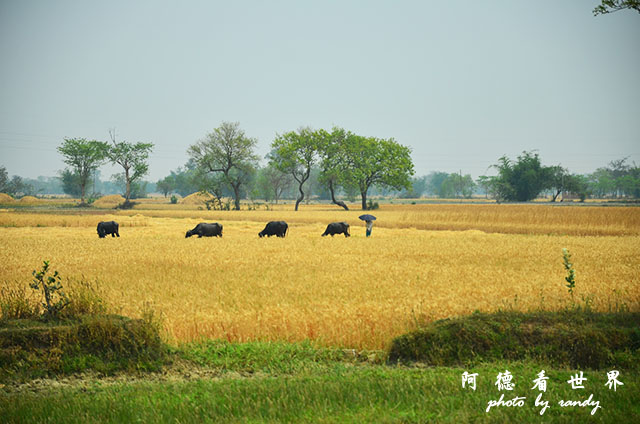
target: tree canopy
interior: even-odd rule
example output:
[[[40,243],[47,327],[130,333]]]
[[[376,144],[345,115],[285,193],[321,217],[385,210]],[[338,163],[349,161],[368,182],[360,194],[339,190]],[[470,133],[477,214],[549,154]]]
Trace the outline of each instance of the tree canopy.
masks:
[[[188,153],[199,171],[205,173],[222,174],[222,180],[215,179],[216,183],[222,182],[232,188],[234,195],[234,210],[240,210],[241,187],[249,182],[257,166],[258,158],[254,151],[257,143],[256,139],[247,137],[238,122],[223,122],[219,127],[215,129],[204,138],[189,147]]]
[[[640,14],[640,0],[602,0],[600,5],[594,8],[593,11],[594,16],[611,13],[626,9],[630,9],[635,10]]]
[[[121,142],[116,142],[115,131],[110,131],[112,143],[107,151],[107,156],[112,163],[120,165],[123,169],[122,179],[125,185],[125,205],[128,205],[131,197],[132,185],[147,173],[149,167],[147,162],[149,155],[155,146],[151,143],[143,143],[139,142],[134,144],[125,141]]]
[[[304,183],[310,178],[312,166],[317,162],[317,155],[320,147],[317,133],[307,127],[301,128],[296,131],[291,131],[276,137],[271,146],[273,150],[269,155],[270,164],[283,173],[290,174],[298,184],[299,195],[296,199],[295,208],[297,212],[300,203],[305,198]]]
[[[71,171],[63,172],[63,182],[69,191],[80,194],[81,198],[81,204],[85,204],[86,187],[91,175],[105,160],[107,156],[109,148],[108,143],[92,140],[87,140],[83,138],[65,138],[63,142],[57,149],[63,156],[63,161],[71,167]],[[78,191],[72,190],[74,185],[78,187]]]

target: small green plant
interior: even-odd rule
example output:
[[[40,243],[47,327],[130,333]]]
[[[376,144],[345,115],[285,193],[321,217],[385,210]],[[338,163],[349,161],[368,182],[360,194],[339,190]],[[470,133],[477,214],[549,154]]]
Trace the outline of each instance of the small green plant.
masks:
[[[57,270],[54,272],[53,276],[47,275],[49,272],[50,265],[49,261],[44,260],[42,269],[39,271],[33,270],[32,274],[34,278],[30,286],[33,290],[41,291],[45,300],[42,304],[45,309],[45,315],[50,317],[55,316],[65,307],[71,302],[68,297],[62,290],[61,278]]]
[[[374,210],[379,208],[379,204],[378,202],[374,202],[371,200],[369,200],[367,204],[367,209],[370,210]]]
[[[564,267],[568,274],[565,278],[566,283],[567,282],[566,286],[571,297],[573,300],[573,292],[575,288],[575,270],[571,261],[571,255],[567,249],[563,247],[563,261]]]
[[[177,196],[173,195],[172,195],[170,199],[171,204],[177,204],[178,200]]]

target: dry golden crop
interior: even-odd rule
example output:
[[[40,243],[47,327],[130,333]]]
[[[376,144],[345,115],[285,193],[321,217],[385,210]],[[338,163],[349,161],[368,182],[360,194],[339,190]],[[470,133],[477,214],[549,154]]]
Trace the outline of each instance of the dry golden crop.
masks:
[[[566,306],[569,298],[564,283],[562,247],[572,252],[576,273],[575,300],[589,299],[595,309],[605,310],[618,301],[637,311],[640,304],[640,208],[567,207],[494,205],[382,206],[371,238],[366,238],[359,211],[342,211],[323,205],[294,212],[290,210],[262,211],[137,210],[97,215],[0,212],[0,282],[27,285],[31,272],[46,259],[65,277],[97,279],[107,302],[119,313],[138,317],[148,303],[162,315],[171,340],[186,341],[205,337],[222,338],[235,341],[312,339],[325,344],[361,348],[384,348],[392,338],[415,327],[418,322],[500,308],[560,308]],[[185,238],[185,232],[201,221],[224,224],[223,238]],[[286,220],[290,227],[287,238],[258,238],[257,234],[268,220]],[[94,228],[98,221],[113,219],[121,223],[120,238],[99,239]],[[329,221],[349,221],[352,237],[320,237]]]

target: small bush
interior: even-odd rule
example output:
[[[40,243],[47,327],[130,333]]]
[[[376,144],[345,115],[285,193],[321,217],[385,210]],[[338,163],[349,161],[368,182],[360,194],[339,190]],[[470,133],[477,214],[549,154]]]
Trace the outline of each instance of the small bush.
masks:
[[[172,195],[170,199],[171,204],[176,204],[178,203],[178,199],[176,195]]]
[[[537,312],[533,313],[509,312],[500,312],[493,314],[476,313],[466,317],[437,321],[426,327],[399,337],[393,340],[389,354],[389,362],[416,361],[439,366],[466,365],[483,361],[534,359],[562,366],[597,369],[612,366],[623,368],[636,368],[640,357],[640,313],[598,313],[581,310],[572,309],[560,312]]]
[[[379,208],[379,204],[378,202],[374,202],[371,200],[369,200],[367,204],[367,209],[370,210],[375,210]]]

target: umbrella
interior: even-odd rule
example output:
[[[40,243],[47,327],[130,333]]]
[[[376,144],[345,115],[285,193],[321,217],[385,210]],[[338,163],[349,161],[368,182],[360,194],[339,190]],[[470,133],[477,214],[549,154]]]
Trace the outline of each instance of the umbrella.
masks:
[[[360,216],[359,215],[359,220],[360,219],[364,221],[372,221],[376,220],[376,217],[372,215],[368,214],[364,214]]]

